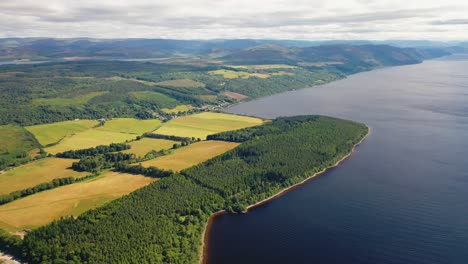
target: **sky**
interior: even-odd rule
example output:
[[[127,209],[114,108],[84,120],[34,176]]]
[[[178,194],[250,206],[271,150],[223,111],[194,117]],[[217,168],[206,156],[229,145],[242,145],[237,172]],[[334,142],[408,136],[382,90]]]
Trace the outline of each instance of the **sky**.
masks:
[[[213,1],[201,0],[42,0],[0,0],[0,37],[55,37],[59,38],[78,37],[105,38],[160,38],[183,39],[253,38],[257,39],[348,40],[365,39],[372,40],[421,39],[445,41],[450,40],[468,40],[468,0],[291,0],[287,1],[267,0],[219,0]]]

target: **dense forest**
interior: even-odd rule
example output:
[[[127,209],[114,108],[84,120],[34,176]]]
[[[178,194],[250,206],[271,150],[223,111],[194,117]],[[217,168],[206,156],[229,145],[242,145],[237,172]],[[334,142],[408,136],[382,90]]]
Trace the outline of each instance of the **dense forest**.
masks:
[[[194,263],[198,261],[202,231],[209,216],[218,210],[243,211],[246,205],[260,200],[280,190],[304,179],[313,173],[331,165],[349,153],[355,144],[367,134],[367,127],[361,124],[332,118],[316,116],[300,116],[302,117],[281,118],[259,127],[224,133],[214,138],[242,138],[242,145],[222,155],[177,174],[167,175],[154,183],[97,209],[89,211],[76,218],[68,218],[57,221],[28,233],[22,243],[13,237],[4,236],[0,238],[0,246],[17,255],[20,250],[22,259],[30,263],[46,262],[51,263]],[[123,170],[137,169],[122,163],[119,168]]]

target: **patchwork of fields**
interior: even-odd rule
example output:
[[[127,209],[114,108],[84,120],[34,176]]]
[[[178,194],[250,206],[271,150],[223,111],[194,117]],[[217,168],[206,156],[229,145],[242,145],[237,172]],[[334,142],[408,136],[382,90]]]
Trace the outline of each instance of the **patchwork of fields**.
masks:
[[[70,215],[77,216],[86,211],[97,207],[147,185],[155,181],[155,179],[142,176],[111,172],[108,172],[97,178],[86,181],[73,184],[38,193],[0,206],[0,227],[10,231],[14,231],[42,226],[56,219]]]
[[[113,143],[128,142],[131,148],[122,153],[133,153],[137,157],[143,157],[152,150],[158,151],[173,148],[174,144],[181,144],[177,141],[144,137],[135,141],[136,136],[149,132],[166,135],[182,137],[192,137],[206,139],[207,135],[225,131],[234,130],[263,124],[266,120],[250,117],[220,113],[204,112],[197,114],[184,116],[176,118],[164,123],[159,120],[139,120],[131,118],[117,118],[106,121],[103,126],[96,120],[85,120],[67,121],[26,127],[29,132],[17,126],[30,136],[33,142],[37,139],[47,153],[54,154],[65,151],[89,148]],[[137,175],[133,175],[106,171],[100,176],[79,182],[42,191],[7,203],[0,206],[0,227],[10,231],[15,231],[27,228],[35,228],[49,223],[53,220],[72,215],[76,216],[90,209],[95,208],[153,182],[158,179]],[[0,174],[0,196],[28,188],[60,178],[71,177],[79,178],[90,174],[90,172],[77,172],[70,168],[75,159],[65,159],[49,157],[20,166]],[[160,169],[178,171],[185,169],[210,159],[236,147],[239,143],[220,141],[201,141],[172,150],[172,153],[140,163],[145,167],[154,166]],[[191,107],[190,105],[181,105],[168,111],[182,111]],[[34,144],[27,148],[30,152]]]

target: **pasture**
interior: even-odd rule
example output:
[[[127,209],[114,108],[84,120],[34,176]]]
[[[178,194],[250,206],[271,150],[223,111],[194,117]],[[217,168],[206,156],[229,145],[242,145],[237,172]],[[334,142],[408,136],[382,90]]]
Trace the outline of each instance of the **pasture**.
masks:
[[[146,132],[151,132],[155,130],[161,125],[161,121],[157,119],[142,120],[131,118],[115,118],[110,120],[106,121],[104,126],[97,127],[96,129],[101,131],[105,131],[123,133],[131,134],[140,135],[144,134]]]
[[[36,141],[32,135],[22,127],[15,125],[4,125],[0,127],[0,158],[5,157],[14,157],[23,153],[27,153],[36,148],[39,147]]]
[[[0,195],[8,194],[12,192],[21,190],[35,186],[39,184],[52,181],[54,179],[69,177],[79,178],[90,174],[86,172],[78,172],[68,169],[76,160],[70,159],[47,158],[29,163],[12,169],[0,174]]]
[[[140,101],[143,101],[148,103],[155,104],[160,108],[169,107],[174,107],[180,103],[175,99],[168,96],[167,95],[152,91],[139,91],[137,92],[130,92],[129,94],[136,99]]]
[[[173,108],[162,108],[161,110],[164,112],[169,114],[181,112],[186,112],[194,108],[190,105],[179,105]]]
[[[176,118],[171,120],[155,131],[154,133],[166,135],[172,135],[184,137],[192,137],[206,139],[207,135],[213,134],[221,132],[240,129],[242,128],[260,125],[264,123],[263,119],[256,118],[222,113],[204,112],[198,114],[190,115]]]
[[[60,187],[50,190],[38,193],[0,206],[0,227],[10,231],[17,231],[26,228],[34,228],[45,225],[56,219],[72,215],[75,217],[88,210],[95,208],[115,199],[128,194],[133,191],[143,187],[155,181],[155,179],[142,176],[111,172],[106,172],[101,176],[86,181]]]
[[[298,67],[290,65],[282,64],[265,64],[263,65],[231,65],[228,67],[245,69],[254,70],[261,70],[280,69],[293,69]]]
[[[154,166],[163,169],[168,170],[179,171],[190,167],[210,159],[234,148],[240,144],[238,143],[222,141],[202,141],[190,145],[176,150],[171,154],[159,157],[155,159],[147,161],[140,163],[145,167]]]
[[[99,124],[99,122],[94,120],[77,120],[73,121],[67,121],[45,124],[30,126],[26,127],[27,130],[33,134],[41,145],[44,146],[54,144],[66,137],[80,132],[85,131]]]
[[[165,86],[177,88],[204,88],[205,86],[205,84],[203,83],[188,79],[179,79],[175,80],[169,80],[156,83],[156,85],[163,86]]]
[[[173,147],[173,143],[174,144],[179,142],[164,139],[144,138],[142,138],[142,139],[128,143],[131,147],[132,148],[121,152],[126,153],[132,153],[136,155],[136,157],[143,157],[149,152],[153,150],[159,151],[165,149],[169,149]]]

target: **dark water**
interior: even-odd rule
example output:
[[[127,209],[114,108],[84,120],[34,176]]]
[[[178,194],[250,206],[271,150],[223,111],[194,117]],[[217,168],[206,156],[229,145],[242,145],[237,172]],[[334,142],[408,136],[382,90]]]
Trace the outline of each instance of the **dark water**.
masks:
[[[209,263],[462,263],[468,263],[468,57],[455,57],[444,60],[430,61],[417,65],[388,68],[355,75],[343,80],[318,87],[285,93],[231,107],[228,111],[271,118],[279,116],[306,114],[321,114],[356,120],[366,123],[372,130],[371,134],[350,158],[334,169],[282,197],[255,209],[244,215],[224,215],[216,218],[209,239]]]

